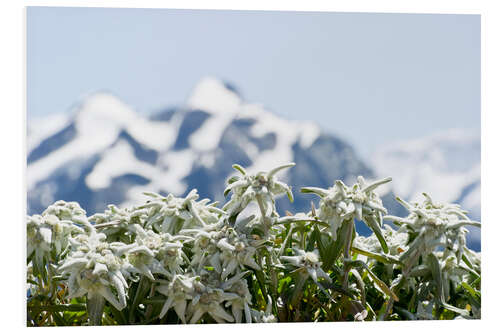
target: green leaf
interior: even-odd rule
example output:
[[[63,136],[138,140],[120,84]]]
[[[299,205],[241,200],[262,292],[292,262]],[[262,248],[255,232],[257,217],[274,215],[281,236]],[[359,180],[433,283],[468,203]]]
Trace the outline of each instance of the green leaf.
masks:
[[[478,286],[476,285],[480,284],[481,280],[481,277],[477,278],[470,284],[472,287]]]
[[[39,311],[58,312],[75,312],[86,311],[87,307],[83,304],[58,304],[56,305],[32,306],[28,306],[28,308],[34,311]]]
[[[134,314],[136,313],[136,309],[138,309],[138,305],[143,301],[147,294],[150,290],[151,285],[150,284],[146,277],[142,276],[137,287],[134,295],[132,304],[130,308],[131,310],[129,314],[129,323],[133,323],[134,319]]]
[[[67,279],[66,277],[62,276],[53,276],[52,279],[53,282],[63,281]]]
[[[466,318],[470,318],[470,314],[468,310],[464,309],[461,309],[446,303],[447,302],[442,302],[441,304],[444,308],[459,314],[464,317]]]
[[[415,251],[422,245],[422,240],[425,230],[426,229],[422,229],[415,239],[412,242],[407,250],[399,256],[400,261],[405,262],[410,256]]]
[[[230,177],[227,181],[227,182],[229,185],[239,180],[241,178],[238,176],[234,176]]]
[[[323,261],[326,257],[327,255],[327,244],[326,246],[321,238],[321,234],[317,226],[315,226],[313,231],[311,234],[311,241],[312,241],[316,242],[320,256],[320,257]]]
[[[232,168],[238,171],[243,175],[246,175],[247,172],[246,172],[245,168],[238,164],[234,164],[233,163]]]
[[[279,280],[278,285],[277,291],[281,294],[283,290],[284,287],[289,285],[290,284],[292,280],[291,276],[287,276]]]
[[[444,291],[443,284],[441,268],[438,260],[434,253],[430,253],[427,257],[433,278],[434,283],[435,282],[437,290],[437,300],[440,305],[449,310],[457,313],[465,317],[470,317],[469,311],[462,309],[456,307],[446,303],[444,295]]]
[[[321,197],[323,197],[327,195],[328,193],[328,191],[324,189],[315,187],[305,187],[301,188],[301,193],[311,194],[315,194]]]
[[[277,222],[274,224],[281,224],[286,225],[284,224],[298,223],[302,223],[300,224],[307,223],[316,224],[325,227],[329,227],[329,225],[328,224],[317,219],[311,218],[304,218],[293,216],[284,216],[286,217],[279,218]]]
[[[68,326],[68,325],[62,316],[57,312],[52,312],[52,316],[54,320],[58,326]]]
[[[364,220],[367,225],[375,234],[380,243],[384,253],[388,253],[388,247],[386,242],[379,224],[370,216],[367,216],[362,219]]]
[[[106,307],[106,310],[109,310],[112,314],[115,321],[116,320],[119,325],[125,325],[127,324],[127,320],[123,312],[116,309],[114,306],[111,305]],[[107,312],[109,311],[105,311]]]
[[[469,292],[472,296],[476,296],[476,291],[468,284],[464,281],[461,284],[461,286]]]
[[[347,241],[350,225],[349,223],[343,223],[337,232],[337,237],[336,241],[331,241],[328,246],[327,253],[327,260],[325,260],[324,265],[326,270],[330,269],[331,267],[340,256],[341,255]]]
[[[31,279],[27,279],[27,282],[34,285],[38,285],[38,282]]]
[[[255,275],[259,284],[261,291],[265,299],[269,298],[268,297],[268,294],[266,288],[266,280],[264,275],[262,271],[258,270],[254,270]]]
[[[394,300],[399,301],[398,297],[382,280],[377,277],[365,263],[359,260],[355,260],[357,261],[350,261],[350,264],[353,266],[363,267],[370,277],[385,294],[393,298]]]
[[[271,178],[278,172],[284,169],[289,168],[295,166],[295,163],[292,162],[292,163],[285,164],[277,167],[271,170],[267,173],[267,177],[270,179]]]
[[[290,202],[293,203],[294,201],[293,193],[292,193],[291,189],[288,189],[286,193],[287,193],[287,196]]]
[[[388,255],[374,253],[369,251],[365,250],[352,246],[351,249],[354,252],[365,256],[376,260],[382,263],[387,264],[402,264],[398,259],[392,256]]]

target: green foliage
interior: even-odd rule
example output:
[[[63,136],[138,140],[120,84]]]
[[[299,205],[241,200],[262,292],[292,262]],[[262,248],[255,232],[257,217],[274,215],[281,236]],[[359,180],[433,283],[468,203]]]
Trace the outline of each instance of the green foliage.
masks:
[[[304,188],[302,193],[320,196],[319,209],[312,205],[310,211],[280,217],[275,206],[275,197],[286,194],[292,202],[291,187],[276,179],[276,174],[295,164],[287,164],[266,172],[251,174],[241,166],[233,165],[237,173],[229,179],[224,195],[232,195],[222,209],[208,199],[200,200],[195,189],[184,198],[145,193],[148,198],[144,204],[127,208],[110,205],[105,212],[88,217],[76,202],[57,201],[41,214],[28,217],[27,298],[27,326],[118,325],[241,322],[352,321],[481,318],[481,256],[465,245],[466,225],[480,227],[478,222],[470,221],[458,205],[435,203],[426,193],[422,203],[409,203],[397,198],[410,214],[405,217],[388,216],[375,189],[392,180],[388,178],[367,184],[362,177],[350,188],[338,179],[330,189]],[[359,236],[355,230],[354,220],[363,221],[374,233],[368,237]],[[384,220],[392,221],[397,229],[385,224]]]

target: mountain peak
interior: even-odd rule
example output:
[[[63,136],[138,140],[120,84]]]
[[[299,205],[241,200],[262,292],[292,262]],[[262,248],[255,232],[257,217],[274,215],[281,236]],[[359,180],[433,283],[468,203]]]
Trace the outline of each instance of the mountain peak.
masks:
[[[235,113],[238,109],[242,101],[240,97],[233,88],[229,87],[220,80],[212,77],[205,77],[198,82],[192,92],[187,102],[188,107],[195,109],[201,109],[208,112],[217,114],[224,113]]]
[[[94,132],[98,130],[108,130],[111,128],[120,128],[136,120],[138,117],[137,113],[113,94],[106,92],[97,92],[85,97],[78,107],[76,111],[75,119],[77,128],[79,132]]]

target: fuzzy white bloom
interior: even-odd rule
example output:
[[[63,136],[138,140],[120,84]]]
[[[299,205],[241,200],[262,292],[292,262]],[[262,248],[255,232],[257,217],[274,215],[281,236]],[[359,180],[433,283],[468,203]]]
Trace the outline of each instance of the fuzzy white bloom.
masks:
[[[54,249],[57,256],[69,245],[69,237],[73,234],[83,233],[85,231],[76,225],[70,220],[61,220],[55,215],[47,213],[43,215],[35,215],[28,217],[27,226],[27,253],[28,257],[35,253],[35,261],[41,265],[43,258],[49,258],[51,250]]]
[[[172,281],[166,284],[161,284],[157,287],[157,291],[166,296],[167,298],[161,311],[159,317],[163,318],[169,309],[173,307],[176,313],[183,323],[186,323],[186,309],[188,300],[192,299],[194,292],[194,287],[193,282],[200,277],[195,276],[175,275],[172,280]]]
[[[217,242],[217,246],[222,252],[219,256],[222,265],[216,264],[218,271],[222,273],[221,279],[225,279],[229,275],[234,273],[238,268],[243,270],[245,265],[256,270],[261,270],[254,258],[257,249],[249,244],[249,242],[244,234],[237,234],[235,230],[231,228],[227,228],[226,235]]]
[[[399,198],[395,198],[409,211],[409,215],[405,218],[401,218],[393,216],[386,216],[385,218],[393,221],[398,224],[403,225],[401,229],[407,228],[418,235],[413,241],[408,251],[408,255],[417,250],[423,253],[429,253],[439,246],[445,247],[445,251],[454,253],[458,263],[460,262],[465,248],[467,229],[464,227],[468,225],[480,227],[480,223],[470,220],[466,215],[466,211],[462,210],[458,204],[443,204],[434,202],[428,194],[423,193],[425,198],[422,203],[415,202],[409,203]]]
[[[311,187],[303,188],[302,191],[308,193],[313,193],[321,197],[318,216],[320,220],[327,221],[330,226],[330,232],[334,240],[337,238],[337,231],[344,221],[349,221],[355,218],[363,221],[376,233],[379,229],[383,222],[383,214],[387,214],[387,210],[383,206],[382,202],[379,196],[372,191],[381,185],[390,182],[392,178],[387,178],[367,184],[362,176],[359,176],[357,182],[350,188],[340,180],[335,181],[334,186],[326,190],[324,189]]]
[[[64,275],[69,275],[68,280],[64,282],[68,285],[69,293],[68,298],[80,297],[86,295],[88,299],[93,299],[96,297],[103,297],[115,307],[119,310],[123,309],[126,305],[126,290],[128,286],[124,275],[125,265],[118,252],[116,253],[118,248],[123,247],[123,244],[115,243],[110,244],[105,241],[107,235],[93,231],[90,235],[80,235],[73,241],[76,251],[72,252],[61,264],[59,271]],[[112,288],[116,290],[117,296],[113,293]]]
[[[47,208],[41,215],[53,215],[57,216],[61,220],[69,220],[76,223],[88,224],[84,221],[87,219],[85,210],[83,210],[77,202],[67,202],[60,200],[54,203]]]
[[[331,282],[331,278],[325,273],[321,267],[321,263],[318,256],[318,252],[316,249],[312,252],[307,252],[301,249],[294,249],[297,254],[296,256],[281,256],[280,259],[288,262],[294,266],[300,268],[302,274],[308,274],[316,283],[319,277],[323,278],[329,282]]]
[[[233,299],[226,302],[226,307],[231,306],[232,313],[234,318],[237,323],[241,323],[243,313],[245,314],[245,318],[247,323],[252,323],[252,318],[250,308],[252,296],[248,288],[247,281],[243,279],[239,279],[241,274],[234,277],[235,282],[230,281],[225,283],[231,285],[228,291],[235,294],[236,294],[240,297]]]
[[[209,314],[217,323],[229,322],[234,322],[234,318],[224,310],[223,303],[226,301],[233,300],[239,298],[239,295],[227,292],[221,288],[211,286],[210,283],[195,280],[193,283],[194,291],[192,300],[189,304],[187,311],[188,315],[190,318],[190,323],[197,323],[205,313]]]
[[[35,261],[38,265],[42,265],[43,258],[49,258],[51,249],[54,249],[57,256],[68,246],[69,236],[85,232],[78,224],[88,228],[90,225],[87,219],[85,211],[75,202],[58,201],[51,205],[40,215],[34,215],[27,218],[27,255],[30,256],[35,252]]]
[[[121,253],[126,253],[128,261],[135,269],[138,272],[146,276],[151,280],[154,280],[154,273],[162,274],[168,277],[182,272],[181,265],[183,264],[185,256],[182,251],[183,244],[180,242],[193,239],[184,235],[172,236],[166,233],[156,233],[152,230],[145,231],[141,226],[136,224],[131,227],[136,237],[134,243],[123,246],[120,250]]]
[[[303,248],[324,245],[322,240],[314,237],[318,230],[329,234],[329,244],[337,246],[341,236],[344,242],[351,233],[355,218],[363,222],[375,233],[367,238],[355,234],[352,250],[374,259],[395,264],[386,266],[390,279],[390,289],[365,266],[371,281],[397,301],[396,293],[406,287],[407,292],[428,293],[421,298],[415,318],[432,319],[432,307],[444,305],[459,285],[469,291],[477,286],[481,265],[481,255],[465,247],[466,225],[478,225],[478,222],[470,221],[458,205],[437,204],[426,195],[423,203],[408,203],[398,198],[410,213],[406,219],[388,216],[380,198],[374,191],[379,186],[392,180],[387,178],[369,184],[360,176],[350,188],[338,179],[330,189],[304,188],[303,192],[321,196],[318,211],[313,207],[309,213],[288,214],[281,219],[275,207],[275,196],[286,194],[293,201],[291,188],[274,176],[294,163],[280,166],[268,172],[249,174],[239,165],[232,166],[241,173],[229,179],[224,195],[231,193],[230,201],[221,209],[207,199],[201,200],[195,189],[183,197],[145,193],[150,199],[143,205],[123,209],[110,204],[104,212],[87,218],[84,210],[76,202],[57,201],[41,214],[28,217],[28,256],[33,259],[28,265],[28,278],[32,279],[33,285],[28,284],[29,294],[45,288],[46,275],[51,279],[54,266],[63,277],[56,276],[53,281],[62,281],[68,288],[70,298],[86,296],[88,316],[92,325],[101,323],[106,300],[119,311],[127,306],[128,283],[141,281],[133,303],[145,310],[143,296],[164,303],[158,317],[163,319],[172,308],[182,323],[210,322],[209,316],[216,322],[261,323],[278,322],[273,313],[272,291],[279,314],[284,305],[280,297],[288,294],[293,285],[299,291],[306,281],[316,283],[321,291],[334,298],[331,288],[324,288],[318,281],[333,283],[329,274],[323,270],[318,251],[307,251],[294,247],[292,256],[282,256],[291,253],[287,245],[301,243]],[[259,295],[254,295],[258,308],[252,308],[252,292],[257,282],[262,289],[262,275],[275,289],[268,288],[267,304],[262,304]],[[355,320],[364,321],[369,313],[355,295],[359,306],[350,310]],[[282,281],[283,271],[274,268],[283,269],[293,275],[293,284]],[[382,222],[385,217],[400,227],[397,231]],[[154,307],[147,306],[146,317],[156,316]],[[362,290],[363,280],[355,269],[353,274]],[[471,310],[476,317],[481,315],[477,301]],[[339,274],[338,267],[332,267],[332,276]],[[41,268],[49,267],[48,274],[39,273]],[[467,316],[466,310],[456,309],[457,313]],[[129,308],[131,321],[136,309]],[[360,294],[362,300],[368,296],[366,292]],[[345,244],[346,252],[351,245],[350,241]],[[346,287],[350,281],[346,271]],[[392,270],[400,264],[402,270]],[[339,234],[340,228],[349,232]],[[45,283],[36,286],[40,279]]]
[[[143,226],[147,210],[143,209],[127,208],[122,209],[113,205],[108,205],[108,209],[105,210],[104,213],[98,213],[89,217],[89,221],[93,223],[95,227],[100,229],[102,233],[106,234],[108,242],[113,241],[119,241],[121,236],[128,233],[131,228],[133,229],[134,225]]]
[[[242,210],[252,201],[257,201],[264,216],[270,216],[274,206],[274,197],[286,193],[291,201],[293,201],[293,195],[291,189],[287,184],[280,181],[274,177],[277,172],[286,169],[295,165],[294,163],[289,163],[273,169],[268,172],[259,172],[255,174],[248,174],[244,168],[238,165],[232,166],[242,174],[235,176],[228,181],[229,183],[224,192],[225,195],[232,191],[231,200],[222,208],[227,211],[229,216],[238,213]]]
[[[148,228],[153,228],[157,231],[160,231],[174,235],[180,230],[184,228],[193,228],[204,227],[219,222],[220,218],[225,212],[216,207],[216,202],[209,204],[209,200],[205,199],[198,202],[196,201],[199,197],[195,188],[184,198],[179,198],[170,194],[166,197],[153,193],[144,193],[152,198],[148,203],[137,208],[148,210],[145,227]]]
[[[194,238],[193,255],[191,259],[191,265],[193,268],[200,269],[206,265],[210,265],[216,268],[220,267],[220,251],[217,246],[219,240],[223,237],[223,233],[218,230],[207,231],[203,229],[187,229],[181,230],[181,234],[190,235]]]

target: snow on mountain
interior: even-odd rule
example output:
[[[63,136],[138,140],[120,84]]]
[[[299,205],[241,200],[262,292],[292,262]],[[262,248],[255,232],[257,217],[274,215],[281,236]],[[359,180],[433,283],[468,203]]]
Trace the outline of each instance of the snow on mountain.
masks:
[[[409,200],[422,200],[422,192],[429,193],[437,202],[454,202],[459,204],[468,211],[470,218],[480,220],[481,214],[480,196],[481,188],[480,162],[481,144],[479,131],[452,129],[414,140],[387,145],[375,152],[370,160],[378,176],[393,176],[392,190],[398,195]],[[480,231],[476,228],[471,228],[470,236],[475,242],[480,240]]]
[[[58,113],[54,114],[51,114],[44,117],[36,117],[28,120],[27,125],[27,151],[28,153],[40,144],[41,142],[54,133],[57,132],[67,125],[70,118],[67,114],[63,113]]]
[[[40,123],[30,123],[28,135],[28,214],[38,213],[53,201],[61,199],[79,201],[89,214],[105,209],[107,204],[130,205],[143,200],[142,191],[151,191],[181,195],[196,187],[201,196],[223,201],[224,182],[234,171],[230,165],[237,163],[252,171],[269,169],[281,163],[295,161],[297,166],[281,175],[292,185],[297,198],[293,206],[284,199],[279,202],[282,209],[294,210],[307,209],[314,198],[299,194],[300,186],[331,186],[334,179],[353,180],[359,173],[371,178],[372,172],[356,155],[351,146],[334,136],[324,133],[315,123],[290,121],[279,117],[266,110],[262,105],[249,103],[243,100],[232,86],[213,78],[204,78],[196,85],[184,106],[163,111],[148,118],[140,115],[116,97],[108,93],[98,93],[85,97],[71,113],[50,127]]]
[[[65,127],[60,129],[28,151],[28,161],[29,167],[27,175],[28,190],[34,188],[36,184],[50,176],[59,168],[75,160],[88,159],[111,146],[117,139],[122,131],[126,131],[140,144],[148,148],[153,149],[169,146],[173,140],[172,130],[168,124],[149,122],[113,95],[105,93],[97,93],[85,99],[75,111],[70,120],[65,120]],[[121,161],[117,158],[116,162]]]
[[[406,198],[415,199],[419,192],[426,191],[438,200],[459,202],[474,214],[480,214],[479,135],[453,131],[431,137],[393,145],[377,152],[372,158],[377,176],[358,156],[350,145],[333,135],[323,132],[316,123],[288,120],[271,113],[261,105],[247,102],[228,84],[213,78],[204,78],[195,87],[184,105],[159,112],[149,117],[142,116],[112,94],[101,92],[90,95],[81,100],[70,114],[53,116],[48,120],[30,121],[28,128],[28,168],[27,173],[28,195],[28,214],[39,213],[55,200],[78,201],[89,214],[105,210],[107,203],[126,207],[144,201],[143,191],[152,191],[164,194],[185,195],[191,188],[197,188],[200,196],[223,202],[227,200],[222,195],[227,177],[235,172],[231,166],[238,163],[252,172],[270,169],[282,163],[295,162],[296,166],[281,173],[281,177],[292,186],[295,199],[293,205],[285,198],[280,198],[277,203],[281,213],[309,210],[311,201],[318,202],[314,196],[301,194],[299,189],[304,186],[330,187],[336,178],[351,184],[359,174],[369,179],[381,176],[393,176],[393,188],[384,189],[383,200],[390,213],[398,215],[405,213],[394,199],[393,192]],[[360,224],[357,232],[365,233],[369,230]]]

